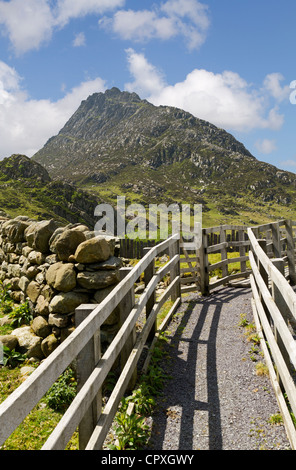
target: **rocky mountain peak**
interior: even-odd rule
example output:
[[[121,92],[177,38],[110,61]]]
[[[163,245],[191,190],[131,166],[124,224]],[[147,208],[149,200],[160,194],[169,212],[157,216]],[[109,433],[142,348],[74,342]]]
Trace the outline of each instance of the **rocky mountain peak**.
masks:
[[[200,164],[205,160],[208,167],[209,155],[214,156],[218,153],[225,155],[237,155],[253,158],[243,145],[227,132],[180,109],[166,106],[155,106],[145,100],[141,100],[136,93],[122,92],[115,87],[103,93],[94,93],[81,103],[77,110],[61,130],[58,135],[51,138],[46,144],[33,158],[47,168],[52,178],[61,177],[68,181],[75,181],[84,180],[88,176],[99,174],[106,171],[118,172],[118,166],[138,164],[154,168],[164,164],[172,164],[176,162],[198,157]]]
[[[255,206],[258,214],[262,205],[269,205],[271,213],[279,212],[277,205],[285,205],[285,210],[294,204],[296,189],[296,174],[279,171],[276,167],[259,161],[230,133],[181,109],[168,106],[156,106],[141,98],[135,93],[120,90],[114,87],[102,93],[94,93],[82,102],[80,106],[57,135],[52,137],[34,156],[33,160],[43,165],[53,180],[60,179],[96,193],[113,203],[117,195],[126,194],[130,200],[148,203],[156,202],[201,203],[205,212],[215,209],[221,216],[221,222],[229,214],[241,220],[249,220]],[[246,215],[244,219],[240,215],[243,211]],[[278,218],[282,218],[282,210]]]

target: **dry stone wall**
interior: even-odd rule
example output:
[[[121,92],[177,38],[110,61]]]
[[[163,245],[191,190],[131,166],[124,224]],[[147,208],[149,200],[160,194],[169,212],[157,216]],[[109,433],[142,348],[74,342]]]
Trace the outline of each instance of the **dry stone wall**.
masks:
[[[24,216],[20,216],[13,219],[0,219],[0,278],[4,286],[9,285],[11,296],[16,304],[28,301],[33,315],[33,320],[30,326],[23,326],[12,331],[9,338],[2,336],[0,340],[8,345],[10,339],[17,349],[31,357],[41,359],[48,356],[75,328],[74,321],[75,308],[84,303],[99,304],[119,281],[119,270],[122,265],[122,260],[116,256],[116,240],[102,235],[98,236],[85,225],[72,224],[62,227],[54,220],[35,221]],[[108,343],[118,330],[119,314],[115,310],[102,327],[102,343]],[[9,320],[1,318],[2,323]]]

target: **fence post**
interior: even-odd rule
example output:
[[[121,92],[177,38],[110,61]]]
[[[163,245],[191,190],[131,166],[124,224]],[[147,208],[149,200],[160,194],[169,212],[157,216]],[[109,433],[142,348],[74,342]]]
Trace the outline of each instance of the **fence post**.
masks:
[[[280,234],[279,223],[277,222],[271,224],[272,239],[274,256],[276,258],[280,258],[281,256],[281,247]]]
[[[155,273],[155,264],[154,259],[153,259],[144,272],[144,278],[145,286],[147,286],[150,281]],[[151,311],[155,303],[156,298],[155,291],[153,291],[152,295],[151,295],[146,304],[146,319],[148,318]],[[154,337],[157,330],[157,320],[155,320],[154,324],[152,327],[147,339],[149,343],[150,342],[152,341]],[[149,252],[151,248],[147,247],[142,250],[144,251],[143,252],[144,256]]]
[[[245,238],[245,231],[243,230],[239,230],[238,233],[238,240],[242,242],[244,242]],[[246,250],[245,246],[239,246],[239,251],[240,257],[244,257],[246,254]],[[246,261],[241,261],[240,266],[241,264],[241,271],[242,273],[246,271]]]
[[[80,352],[77,357],[77,391],[79,391],[93,371],[95,366],[101,357],[100,330],[99,328],[94,334],[93,338],[90,340]],[[87,444],[94,430],[101,413],[102,403],[102,397],[100,390],[84,416],[79,425],[79,450],[85,450]],[[92,312],[95,307],[95,304],[84,304],[75,309],[75,323],[76,327],[80,325],[85,318]]]
[[[202,229],[202,236],[201,245],[199,251],[200,276],[200,285],[201,293],[204,297],[205,296],[209,295],[209,283],[208,262],[208,255],[207,251],[208,243],[208,239],[207,234],[205,229]]]
[[[134,285],[131,285],[130,289],[126,295],[122,300],[119,305],[120,311],[120,327],[122,325],[130,313],[133,308],[135,304],[135,300]],[[122,371],[133,348],[136,341],[136,327],[134,327],[130,335],[121,351],[120,360],[120,365]],[[119,269],[120,281],[124,279],[133,268],[127,267]],[[127,389],[133,389],[137,379],[137,369],[135,368],[128,386]]]
[[[226,242],[226,231],[222,225],[220,228],[220,243]],[[228,265],[224,263],[222,266],[222,278],[227,277],[228,275]],[[227,247],[226,249],[225,247],[221,249],[221,261],[227,260]]]
[[[289,274],[290,284],[292,285],[296,285],[296,281],[295,262],[295,254],[294,247],[293,230],[292,221],[290,220],[286,220],[285,223],[286,228],[287,248],[288,266],[289,270]]]
[[[169,256],[171,260],[176,254],[180,254],[180,241],[178,238],[169,248]],[[172,292],[171,299],[173,302],[177,300],[177,298],[181,297],[181,282],[179,277],[179,281],[175,288],[174,288]],[[175,267],[171,269],[170,274],[170,282],[171,282],[178,276],[180,276],[180,260],[175,266]]]

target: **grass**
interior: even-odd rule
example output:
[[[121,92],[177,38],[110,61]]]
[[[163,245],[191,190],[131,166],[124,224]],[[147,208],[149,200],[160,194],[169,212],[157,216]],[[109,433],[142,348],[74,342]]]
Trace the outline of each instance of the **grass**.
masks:
[[[50,390],[52,395],[47,394],[33,409],[6,441],[1,448],[3,450],[39,450],[60,420],[65,406],[57,406],[57,400],[60,399],[62,405],[69,402],[69,395],[73,400],[73,376],[70,377],[68,383],[64,375],[59,379]],[[21,371],[21,367],[30,364],[25,356],[21,355],[15,351],[9,351],[4,349],[4,362],[5,366],[0,366],[0,404],[25,380]],[[16,307],[13,303],[10,296],[9,285],[5,286],[1,282],[0,289],[0,318],[6,315],[10,316],[11,324],[0,326],[0,335],[9,335],[13,329],[25,323],[29,323],[32,318],[30,310],[26,302]],[[74,435],[67,448],[77,448],[77,436]],[[36,362],[35,367],[39,366]]]
[[[258,362],[256,365],[256,375],[259,376],[264,376],[268,377],[269,375],[269,371],[267,365],[262,362]]]
[[[43,397],[30,413],[16,429],[5,442],[0,449],[3,450],[39,450],[45,442],[60,420],[64,412],[50,407],[47,398]],[[24,379],[21,373],[21,367],[12,368],[4,367],[0,367],[0,401],[1,403],[22,383]],[[78,435],[76,431],[67,446],[66,450],[78,450]]]
[[[275,414],[271,415],[269,419],[269,423],[275,425],[281,424],[283,423],[283,419],[280,413]]]
[[[76,383],[72,374],[68,380],[64,373],[50,390],[39,402],[30,413],[5,442],[0,449],[3,450],[39,450],[43,445],[62,417],[65,410],[75,395],[73,392]],[[140,383],[131,396],[136,403],[136,409],[138,410],[146,408],[146,412],[150,409],[153,402],[152,396],[160,389],[164,378],[161,370],[157,364],[157,357],[161,356],[161,349],[159,343],[154,352],[154,358],[146,376],[142,378]],[[143,421],[139,416],[129,417],[126,416],[126,410],[125,405],[119,410],[116,429],[120,439],[120,446],[132,448],[141,444],[147,439],[147,430]],[[22,383],[24,379],[21,373],[21,366],[28,365],[28,361],[26,361],[16,367],[0,367],[0,404]],[[157,318],[158,328],[166,316],[173,304],[169,299],[163,306]],[[78,432],[76,430],[65,450],[78,450]],[[129,428],[130,426],[134,433],[139,432],[139,436],[134,435],[128,440],[125,439],[123,431]],[[11,325],[0,326],[0,335],[9,334],[13,328]],[[0,313],[0,317],[5,315]]]
[[[166,340],[165,336],[161,334],[153,351],[150,364],[147,373],[141,376],[136,387],[131,395],[123,397],[120,407],[115,416],[113,424],[109,434],[109,441],[111,437],[111,443],[107,444],[108,449],[115,450],[139,450],[145,446],[150,436],[150,429],[146,422],[146,418],[150,416],[155,406],[155,397],[161,394],[164,385],[164,381],[169,378],[164,372],[159,363],[164,354],[163,345]],[[133,404],[133,409],[132,413],[128,413],[128,408],[129,404]]]

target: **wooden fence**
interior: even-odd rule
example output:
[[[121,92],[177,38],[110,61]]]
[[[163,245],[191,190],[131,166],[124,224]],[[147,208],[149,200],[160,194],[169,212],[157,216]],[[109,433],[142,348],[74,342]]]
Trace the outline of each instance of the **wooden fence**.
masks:
[[[179,262],[179,239],[175,236],[150,249],[133,269],[122,270],[122,280],[99,305],[82,305],[76,311],[77,326],[72,334],[47,358],[39,366],[0,406],[0,446],[4,442],[29,413],[73,360],[77,358],[78,393],[58,424],[42,448],[44,450],[53,450],[64,449],[75,431],[79,426],[79,448],[89,450],[100,449],[111,425],[121,399],[129,384],[134,382],[137,363],[147,339],[153,340],[157,333],[156,322],[157,316],[164,303],[171,297],[173,304],[167,316],[159,328],[159,332],[164,328],[181,301]],[[100,347],[100,327],[117,306],[120,306],[122,326],[114,339],[101,358]],[[101,388],[118,355],[121,356],[122,372],[104,410],[102,412]],[[136,303],[134,294],[134,284],[143,272],[144,273],[146,288]],[[155,299],[155,290],[158,283],[170,272],[170,283],[159,299]],[[169,249],[170,260],[155,273],[155,258]],[[146,321],[140,333],[136,337],[135,328],[137,320],[144,309],[146,313]]]
[[[295,385],[296,349],[294,337],[296,333],[296,294],[293,288],[296,284],[295,261],[295,222],[285,220],[250,228],[228,225],[202,229],[201,246],[190,254],[176,235],[152,248],[143,247],[142,257],[135,267],[120,270],[122,280],[99,305],[83,305],[76,309],[76,329],[48,358],[44,360],[28,379],[0,405],[0,446],[6,440],[73,360],[77,360],[78,393],[58,424],[42,448],[47,450],[64,449],[78,426],[79,430],[79,448],[88,450],[101,449],[125,391],[135,383],[138,360],[147,341],[153,346],[158,335],[165,327],[181,302],[181,293],[196,290],[206,295],[218,286],[232,282],[238,278],[249,278],[253,293],[252,304],[255,321],[272,382],[292,448],[296,450],[296,434],[290,411],[296,416],[296,389]],[[118,305],[120,309],[121,328],[102,357],[100,346],[100,327]],[[121,374],[104,409],[102,410],[101,388],[118,355],[120,359]],[[173,305],[159,328],[156,327],[157,316],[162,306],[170,298]],[[135,301],[134,284],[144,272],[145,289],[139,300]],[[157,300],[155,292],[157,285],[169,273],[171,282]],[[155,271],[155,259],[165,253],[169,254],[168,260],[164,266]],[[142,312],[147,316],[141,332],[136,334],[135,325]],[[210,283],[210,273],[217,269],[221,270],[221,277]],[[218,253],[221,259],[211,265],[210,258],[213,253]],[[239,272],[234,273],[229,268],[232,263],[240,263]],[[239,256],[233,258],[228,255],[237,251]],[[150,356],[148,352],[145,369]]]
[[[246,226],[223,225],[216,227],[202,229],[202,244],[199,253],[200,277],[200,290],[203,295],[207,295],[216,287],[230,283],[239,278],[245,278],[249,277],[251,271],[247,267],[249,243]],[[218,269],[222,269],[222,277],[218,279],[214,282],[210,282],[210,273]],[[209,255],[214,254],[220,254],[221,260],[210,265]],[[234,263],[240,263],[240,268],[238,272],[233,273],[228,267]],[[235,259],[228,256],[233,252],[237,252],[240,254]]]
[[[121,239],[120,240],[120,246],[119,251],[120,257],[124,258],[133,259],[140,259],[143,257],[145,248],[150,247],[150,248],[156,245],[158,241],[152,240],[137,240],[125,238]]]
[[[292,449],[296,450],[296,433],[290,411],[296,416],[296,393],[295,380],[296,358],[295,330],[296,322],[296,295],[293,288],[295,284],[295,257],[293,223],[288,220],[247,229],[250,242],[250,251],[249,255],[252,272],[250,279],[253,296],[252,303],[254,318],[269,371],[270,377],[278,402]]]
[[[250,243],[249,243],[246,226],[224,225],[210,228],[206,228],[202,229],[201,239],[202,243],[200,247],[196,247],[196,249],[186,250],[181,240],[180,247],[181,261],[182,265],[180,270],[181,276],[182,293],[194,291],[200,291],[203,295],[207,295],[218,286],[230,283],[237,279],[248,278],[251,272],[247,264],[249,260],[248,252]],[[143,255],[145,248],[156,243],[152,240],[146,241],[122,239],[120,242],[120,256],[129,258],[140,259]],[[210,282],[211,273],[217,269],[221,270],[222,276],[214,282]],[[211,264],[208,256],[212,254],[220,254],[221,261]],[[230,266],[236,263],[240,263],[240,269],[233,272]],[[228,255],[234,252],[238,252],[238,256],[234,258]]]
[[[189,250],[185,248],[184,240],[180,240],[180,251],[182,266],[180,270],[181,276],[181,292],[184,293],[200,290],[200,280],[199,257],[199,251],[197,247]],[[144,255],[147,249],[153,247],[158,243],[154,240],[144,240],[122,239],[120,241],[120,247],[119,251],[120,257],[131,259],[141,259]],[[168,250],[164,250],[163,254],[168,254]]]

